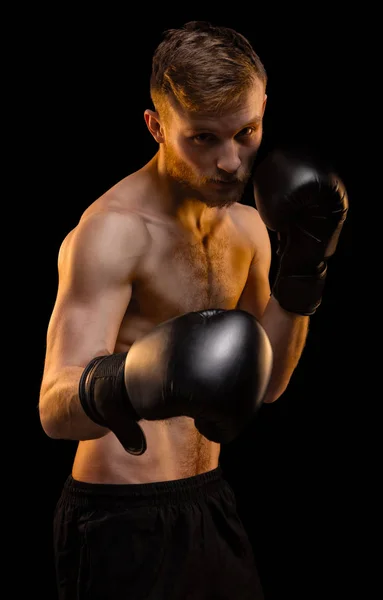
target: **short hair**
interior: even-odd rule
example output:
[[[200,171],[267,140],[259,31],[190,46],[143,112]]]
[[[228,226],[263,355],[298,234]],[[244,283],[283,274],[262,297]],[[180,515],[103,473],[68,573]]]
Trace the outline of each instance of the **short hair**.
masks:
[[[222,26],[215,26],[206,21],[191,21],[176,29],[165,30],[163,39],[157,47],[152,57],[152,71],[150,81],[150,95],[155,108],[160,114],[166,112],[167,100],[173,100],[187,110],[192,112],[201,111],[209,113],[221,113],[238,105],[244,93],[258,80],[266,87],[267,77],[265,67],[249,41],[240,33],[230,28]]]

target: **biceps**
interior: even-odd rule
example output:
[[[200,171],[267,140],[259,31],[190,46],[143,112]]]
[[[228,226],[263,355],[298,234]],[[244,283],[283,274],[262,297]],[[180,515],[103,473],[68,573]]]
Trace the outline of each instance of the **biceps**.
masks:
[[[244,288],[238,303],[237,308],[248,312],[260,320],[265,310],[270,298],[270,292],[269,273],[268,269],[256,264],[250,268],[248,277]]]
[[[113,352],[120,325],[131,297],[131,286],[126,286],[125,290],[104,290],[85,301],[77,297],[71,292],[59,293],[51,317],[48,328],[46,362],[55,370],[70,366],[85,366],[91,358],[100,353]]]

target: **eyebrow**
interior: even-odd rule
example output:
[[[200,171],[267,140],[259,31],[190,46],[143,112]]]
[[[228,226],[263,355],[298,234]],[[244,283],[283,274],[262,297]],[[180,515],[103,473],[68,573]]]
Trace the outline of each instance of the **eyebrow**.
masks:
[[[193,126],[188,125],[187,130],[188,132],[201,131],[214,131],[214,127],[207,126],[206,124],[199,124],[197,123]],[[258,125],[261,121],[262,123],[262,117],[260,116],[255,116],[245,124],[240,127],[238,131],[240,131],[252,125],[256,124]]]

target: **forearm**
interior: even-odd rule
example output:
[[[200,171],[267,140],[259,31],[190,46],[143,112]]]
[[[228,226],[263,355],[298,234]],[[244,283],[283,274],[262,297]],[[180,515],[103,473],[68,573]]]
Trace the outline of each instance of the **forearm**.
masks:
[[[51,378],[46,377],[41,388],[39,404],[39,413],[42,426],[45,432],[49,437],[57,439],[84,440],[100,438],[110,431],[98,425],[88,418],[83,410],[79,399],[78,390],[80,378],[83,371],[82,367],[68,367]]]
[[[304,348],[308,332],[309,322],[309,317],[289,312],[281,308],[277,300],[271,296],[264,313],[260,321],[269,337],[273,351],[273,368],[269,386],[264,401],[266,403],[271,403],[278,399],[286,389],[289,383],[291,377],[299,361]]]

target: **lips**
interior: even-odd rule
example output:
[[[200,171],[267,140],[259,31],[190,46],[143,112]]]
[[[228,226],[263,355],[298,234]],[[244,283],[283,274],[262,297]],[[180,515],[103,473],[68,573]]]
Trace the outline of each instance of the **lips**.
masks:
[[[236,181],[224,181],[218,180],[220,181],[215,181],[211,182],[214,184],[223,185],[234,185],[239,183]]]

